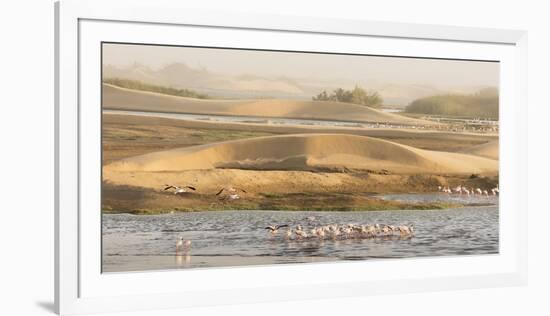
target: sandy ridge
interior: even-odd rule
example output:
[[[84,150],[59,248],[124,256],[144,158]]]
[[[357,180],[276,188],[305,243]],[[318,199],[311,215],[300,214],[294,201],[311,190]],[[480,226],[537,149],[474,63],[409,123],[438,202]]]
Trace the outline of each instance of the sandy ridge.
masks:
[[[371,137],[341,134],[294,134],[290,135],[259,137],[248,139],[215,143],[151,153],[118,161],[105,167],[106,171],[134,171],[157,172],[214,169],[219,168],[261,170],[320,170],[345,168],[378,171],[386,170],[394,174],[415,174],[419,173],[434,174],[455,174],[494,173],[498,171],[498,160],[461,153],[453,153],[424,150]]]
[[[473,146],[462,151],[464,153],[497,160],[499,159],[499,141],[497,140],[493,140],[495,141],[490,141],[486,143],[474,146]]]
[[[363,106],[352,104],[326,101],[276,100],[214,100],[196,99],[122,88],[107,84],[103,84],[102,103],[104,109],[165,112],[177,113],[200,114],[244,116],[329,120],[351,121],[358,122],[373,122],[412,125],[436,125],[437,123],[418,119],[410,118],[395,114],[389,113]]]

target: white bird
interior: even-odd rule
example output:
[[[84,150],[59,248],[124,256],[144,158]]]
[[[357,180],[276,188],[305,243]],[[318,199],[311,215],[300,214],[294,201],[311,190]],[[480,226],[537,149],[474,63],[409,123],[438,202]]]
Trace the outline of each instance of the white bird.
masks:
[[[375,225],[366,225],[367,234],[370,236],[372,236],[376,234],[376,229]]]
[[[397,229],[400,233],[401,236],[409,236],[413,234],[414,232],[414,227],[413,225],[409,225],[409,226],[404,225],[402,226],[398,226]]]
[[[391,228],[387,225],[383,225],[381,229],[381,232],[385,235],[387,235],[393,232]]]
[[[325,230],[322,226],[321,228],[319,228],[317,232],[317,236],[322,239],[324,238],[326,234],[325,235]]]
[[[183,237],[179,237],[179,238],[176,243],[176,253],[178,253],[183,250],[190,250],[191,246],[191,241],[189,240],[184,240]]]
[[[235,200],[240,199],[240,196],[237,194],[231,194],[227,196],[227,199],[231,200]]]
[[[302,230],[301,226],[299,225],[298,225],[295,231],[296,237],[300,239],[305,238],[309,237],[308,236],[308,234]]]
[[[480,188],[476,188],[476,192],[480,195],[482,195],[482,190]]]
[[[462,188],[460,185],[455,188],[453,190],[455,193],[462,194]]]
[[[487,190],[483,190],[483,195],[488,196],[488,191]]]
[[[338,237],[341,233],[339,229],[338,228],[334,229],[334,227],[330,232],[332,238],[334,239]]]
[[[196,188],[191,186],[186,186],[182,187],[170,185],[166,184],[164,190],[165,191],[173,189],[175,190],[174,193],[176,195],[181,195],[186,193],[190,191],[186,190],[189,189],[195,191],[196,191]]]
[[[246,193],[246,191],[242,189],[230,187],[224,187],[217,192],[216,195],[217,196],[221,196],[220,197],[220,199],[232,200],[236,200],[241,198],[240,197],[237,193],[237,191],[241,191],[244,193]],[[228,195],[224,197],[220,195],[225,191],[229,194]]]
[[[292,235],[292,229],[290,228],[288,228],[286,232],[285,237],[287,239],[291,239]]]

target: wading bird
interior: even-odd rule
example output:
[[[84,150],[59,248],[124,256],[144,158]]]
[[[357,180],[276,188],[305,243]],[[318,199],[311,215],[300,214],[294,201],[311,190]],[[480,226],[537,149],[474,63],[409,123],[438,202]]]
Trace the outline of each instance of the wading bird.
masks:
[[[180,236],[176,243],[176,253],[180,253],[182,251],[189,251],[191,247],[191,241],[189,240],[184,240],[183,237]]]
[[[302,230],[302,226],[301,225],[297,225],[296,227],[295,234],[298,239],[306,238],[308,237],[307,233]]]
[[[285,239],[291,239],[292,235],[292,230],[291,228],[287,228],[287,230],[285,234]]]
[[[462,186],[458,185],[460,186],[458,186],[452,190],[456,193],[461,194],[462,194]]]
[[[307,238],[308,236],[309,235],[305,232],[301,230],[296,230],[295,233],[297,237],[297,238],[301,239],[303,238]]]
[[[189,189],[194,191],[197,189],[194,187],[190,186],[186,186],[182,187],[170,185],[166,184],[164,190],[165,191],[173,189],[175,190],[174,193],[176,195],[182,195],[189,192],[187,189]]]
[[[407,236],[411,236],[414,232],[414,227],[413,225],[409,225],[409,226],[404,225],[402,226],[398,226],[397,229],[402,237]]]

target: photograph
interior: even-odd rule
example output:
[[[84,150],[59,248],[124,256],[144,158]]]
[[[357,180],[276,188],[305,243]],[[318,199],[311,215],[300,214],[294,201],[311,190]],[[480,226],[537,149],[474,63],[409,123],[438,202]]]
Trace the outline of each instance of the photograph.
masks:
[[[224,47],[179,46],[142,43],[101,42],[101,101],[101,241],[102,273],[336,262],[499,254],[499,61],[359,54],[316,51],[293,51]]]

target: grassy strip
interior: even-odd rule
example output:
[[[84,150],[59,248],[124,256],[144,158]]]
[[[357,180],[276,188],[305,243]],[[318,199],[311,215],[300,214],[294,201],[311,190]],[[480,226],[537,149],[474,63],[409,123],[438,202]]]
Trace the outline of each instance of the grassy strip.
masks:
[[[264,210],[275,211],[306,211],[317,212],[324,211],[329,212],[333,211],[342,212],[352,212],[394,210],[433,210],[462,207],[464,205],[437,202],[423,203],[403,203],[394,201],[390,202],[381,200],[376,200],[371,203],[360,205],[345,206],[327,205],[319,206],[321,205],[305,207],[296,205],[274,205],[267,207],[258,203],[222,203],[210,206],[196,207],[176,207],[172,209],[140,209],[119,211],[109,208],[104,208],[102,213],[106,214],[129,213],[139,215],[154,215],[171,213],[176,212],[218,211],[249,210],[253,210],[260,211]]]
[[[135,80],[124,79],[118,78],[105,78],[102,82],[124,88],[136,90],[146,91],[159,93],[164,94],[177,96],[194,98],[201,99],[211,99],[208,95],[196,92],[192,90],[186,89],[178,89],[170,87],[150,84]]]

